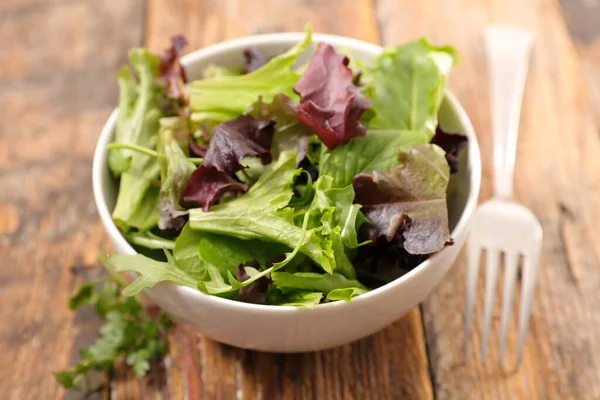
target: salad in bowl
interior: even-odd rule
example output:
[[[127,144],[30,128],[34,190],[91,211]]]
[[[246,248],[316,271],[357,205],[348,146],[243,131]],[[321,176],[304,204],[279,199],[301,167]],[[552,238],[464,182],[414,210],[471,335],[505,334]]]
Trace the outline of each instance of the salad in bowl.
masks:
[[[182,36],[173,37],[171,47],[159,56],[139,47],[129,52],[129,65],[118,71],[119,105],[110,142],[102,150],[107,152],[106,163],[117,188],[111,220],[135,252],[111,255],[107,261],[118,271],[135,272],[136,279],[122,292],[133,296],[164,281],[222,299],[265,305],[310,308],[337,301],[354,302],[367,293],[396,280],[454,242],[449,226],[447,193],[451,176],[459,170],[459,150],[468,144],[466,135],[441,129],[437,116],[446,94],[446,83],[457,57],[451,46],[436,46],[423,39],[385,48],[369,59],[353,56],[353,49],[314,39],[308,27],[301,41],[275,54],[264,54],[258,46],[248,46],[232,57],[244,60],[237,65],[208,62],[185,69],[179,58],[186,41]]]

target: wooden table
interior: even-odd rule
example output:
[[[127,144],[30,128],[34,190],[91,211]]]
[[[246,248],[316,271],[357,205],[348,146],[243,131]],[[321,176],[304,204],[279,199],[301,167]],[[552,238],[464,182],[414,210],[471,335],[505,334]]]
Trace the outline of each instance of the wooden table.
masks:
[[[92,154],[101,126],[116,103],[115,70],[125,62],[128,48],[144,44],[157,51],[165,47],[172,33],[186,34],[191,50],[234,37],[267,32],[298,31],[309,21],[316,31],[343,35],[390,45],[426,34],[436,42],[454,44],[462,57],[449,84],[468,111],[479,137],[483,159],[482,200],[491,196],[491,145],[487,74],[480,32],[485,23],[509,22],[533,29],[537,35],[523,107],[517,163],[516,197],[541,219],[545,237],[531,324],[522,366],[517,372],[478,363],[481,320],[475,320],[475,339],[466,365],[461,359],[465,259],[463,255],[428,301],[385,330],[351,345],[313,354],[277,355],[238,350],[197,336],[189,328],[178,326],[169,336],[170,350],[161,367],[145,380],[136,380],[119,365],[99,398],[122,399],[294,399],[481,399],[600,399],[600,46],[600,0],[434,0],[412,1],[376,0],[256,0],[160,0],[106,1],[84,0],[19,0],[0,3],[0,399],[81,398],[81,394],[60,390],[50,372],[76,362],[78,348],[93,342],[99,320],[85,310],[72,315],[65,306],[70,293],[96,271],[98,253],[109,246],[92,202],[91,175]],[[499,331],[496,317],[491,346],[493,360]],[[515,352],[514,321],[508,349]]]

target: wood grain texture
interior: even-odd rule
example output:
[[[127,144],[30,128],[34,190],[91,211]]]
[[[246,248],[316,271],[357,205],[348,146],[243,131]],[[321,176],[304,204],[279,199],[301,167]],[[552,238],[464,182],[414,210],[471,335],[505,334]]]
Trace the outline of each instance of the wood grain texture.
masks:
[[[328,351],[295,355],[281,355],[244,351],[201,338],[190,329],[179,325],[169,334],[170,353],[148,378],[137,381],[123,365],[118,365],[107,390],[90,398],[133,399],[368,399],[600,399],[600,240],[600,91],[600,5],[598,0],[426,0],[415,2],[392,0],[224,0],[137,0],[126,2],[97,2],[90,0],[22,0],[0,3],[0,37],[4,37],[0,52],[0,399],[82,398],[81,394],[61,391],[50,372],[71,365],[77,358],[77,349],[92,342],[99,321],[85,311],[72,314],[65,307],[68,296],[80,283],[90,278],[99,252],[108,244],[92,202],[90,174],[92,152],[100,129],[116,101],[115,70],[124,63],[128,48],[144,43],[156,52],[164,48],[171,33],[185,33],[194,49],[239,36],[276,31],[300,31],[308,21],[316,32],[334,33],[389,45],[425,35],[436,42],[454,44],[462,56],[449,84],[470,115],[479,138],[483,159],[482,200],[491,196],[491,144],[487,73],[480,33],[485,23],[509,22],[533,29],[537,37],[526,89],[517,158],[515,196],[541,219],[545,238],[525,359],[519,371],[479,363],[480,309],[478,304],[473,341],[466,365],[461,359],[465,257],[461,258],[427,302],[384,331],[356,343]],[[497,304],[490,348],[492,362],[496,355],[499,312]],[[512,323],[508,351],[514,352],[516,322]]]
[[[593,105],[596,124],[600,126],[600,22],[600,1],[596,0],[562,0],[561,3],[566,24],[568,29],[571,33],[575,47],[580,56],[581,64]]]
[[[176,393],[176,397],[228,399],[232,398],[267,399],[283,398],[298,399],[321,398],[333,399],[394,398],[421,399],[433,398],[419,310],[415,309],[407,316],[380,334],[351,345],[329,351],[300,355],[277,355],[245,351],[221,345],[204,338],[197,338],[194,333],[183,328],[177,331],[176,347],[170,354],[172,380],[180,380],[183,375],[184,391]],[[201,2],[152,0],[148,4],[148,18],[146,28],[146,45],[156,52],[164,47],[170,34],[183,32],[190,42],[189,49],[195,49],[228,39],[253,34],[283,31],[302,31],[306,23],[310,23],[314,31],[349,36],[372,42],[378,42],[378,32],[371,1],[356,1],[205,1]],[[197,344],[196,348],[186,354],[180,343]],[[117,387],[114,398],[122,398]]]
[[[599,226],[600,176],[598,121],[582,71],[582,67],[557,1],[470,1],[454,2],[432,1],[401,3],[395,1],[377,0],[376,13],[381,22],[383,41],[390,43],[425,34],[436,40],[456,46],[462,59],[451,77],[450,86],[469,113],[479,138],[483,160],[482,200],[491,196],[492,158],[487,72],[480,29],[487,23],[513,23],[533,30],[536,37],[523,105],[515,179],[516,198],[534,212],[540,219],[544,229],[544,243],[538,278],[537,292],[523,364],[518,372],[512,371],[508,362],[501,370],[496,364],[499,328],[500,305],[497,300],[493,322],[490,359],[486,367],[478,363],[482,321],[476,317],[474,334],[467,364],[463,364],[459,339],[462,335],[465,259],[461,258],[423,307],[425,327],[437,399],[537,399],[600,399],[600,321],[597,317],[600,262]],[[512,322],[508,351],[514,358],[516,321]],[[401,23],[386,23],[401,15]],[[478,317],[482,312],[481,301],[476,307]],[[482,300],[483,282],[481,278],[479,292]],[[582,56],[591,48],[584,44]],[[590,41],[589,26],[584,40]],[[572,25],[585,22],[578,18]],[[498,286],[497,299],[502,297]],[[596,68],[600,65],[588,59]]]
[[[114,76],[115,69],[125,61],[127,49],[142,42],[142,2],[107,3],[83,0],[48,3],[26,2],[9,5],[4,2],[0,8],[0,34],[3,39],[0,52],[0,385],[0,397],[4,399],[58,399],[63,395],[50,372],[70,366],[76,360],[79,348],[90,344],[97,333],[98,320],[86,312],[74,314],[67,310],[67,298],[77,286],[90,278],[88,266],[95,264],[98,254],[107,242],[93,203],[90,177],[92,154],[100,129],[116,101],[117,93]],[[66,398],[78,398],[77,393],[68,393]]]

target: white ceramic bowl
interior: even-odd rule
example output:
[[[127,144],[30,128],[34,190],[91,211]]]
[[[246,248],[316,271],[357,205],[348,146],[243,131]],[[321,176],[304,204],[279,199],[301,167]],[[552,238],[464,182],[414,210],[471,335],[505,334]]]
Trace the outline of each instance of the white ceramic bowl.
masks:
[[[468,136],[468,149],[461,154],[460,172],[452,177],[448,199],[451,231],[455,244],[442,250],[399,279],[348,302],[341,301],[319,305],[311,310],[287,307],[247,304],[204,294],[199,291],[169,283],[161,283],[146,292],[160,307],[177,319],[192,326],[200,333],[216,341],[244,348],[275,352],[300,352],[318,350],[345,344],[375,333],[398,319],[423,300],[440,281],[456,258],[465,239],[470,221],[477,202],[481,178],[480,155],[475,134],[466,113],[454,96],[448,92],[439,112],[440,123],[445,129],[462,133]],[[276,55],[286,50],[303,38],[303,33],[284,33],[253,36],[221,43],[188,54],[181,60],[190,79],[199,78],[203,68],[212,63],[229,66],[241,65],[243,61],[242,51],[249,46],[256,46],[264,55]],[[116,109],[104,126],[95,151],[93,166],[93,185],[95,201],[102,221],[117,254],[135,254],[136,252],[121,234],[111,218],[117,192],[117,184],[108,171],[106,146],[111,140],[117,113]],[[314,34],[313,42],[325,41],[336,47],[349,49],[353,56],[366,61],[377,55],[381,50],[380,46],[348,38],[329,35]]]

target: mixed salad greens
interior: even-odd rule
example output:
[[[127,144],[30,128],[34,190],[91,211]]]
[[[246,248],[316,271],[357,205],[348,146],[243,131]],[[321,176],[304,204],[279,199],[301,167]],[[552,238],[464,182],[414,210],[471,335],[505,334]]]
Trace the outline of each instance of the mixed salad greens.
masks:
[[[245,51],[245,65],[236,69],[211,64],[200,79],[189,82],[178,58],[186,39],[174,36],[171,48],[160,57],[138,47],[129,52],[130,65],[117,72],[120,91],[119,112],[108,164],[120,187],[112,219],[141,254],[111,256],[109,261],[117,271],[136,271],[140,276],[122,292],[132,296],[164,280],[209,294],[252,303],[309,307],[324,301],[349,300],[402,275],[451,242],[449,235],[446,194],[450,173],[457,169],[457,152],[467,142],[464,136],[445,132],[438,127],[437,114],[456,55],[451,47],[436,47],[424,39],[388,48],[366,65],[324,43],[318,43],[308,64],[298,65],[298,56],[312,47],[311,31],[307,27],[304,40],[282,54],[268,59],[252,48]]]

